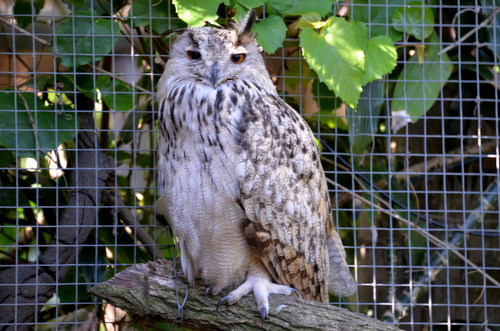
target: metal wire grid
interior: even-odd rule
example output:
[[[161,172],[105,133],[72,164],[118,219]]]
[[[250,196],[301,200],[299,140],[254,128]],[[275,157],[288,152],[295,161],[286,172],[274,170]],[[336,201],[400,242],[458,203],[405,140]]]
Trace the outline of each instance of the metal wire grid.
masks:
[[[409,125],[395,133],[390,130],[392,100],[388,88],[384,97],[385,109],[379,116],[381,125],[387,125],[386,131],[377,131],[371,149],[365,154],[363,166],[358,172],[377,184],[382,176],[397,178],[402,184],[398,186],[387,186],[381,190],[391,196],[403,196],[402,203],[427,219],[433,219],[444,224],[444,228],[430,226],[432,234],[444,240],[455,233],[452,228],[463,226],[485,195],[490,184],[500,180],[498,88],[490,89],[491,94],[484,96],[483,89],[499,83],[496,75],[492,81],[486,81],[479,73],[482,68],[498,68],[498,58],[487,61],[478,57],[464,57],[462,49],[470,48],[480,52],[482,47],[494,48],[500,46],[480,42],[481,3],[468,1],[448,2],[441,1],[428,4],[441,19],[434,27],[440,36],[455,31],[456,36],[463,36],[462,30],[476,30],[473,36],[457,44],[457,56],[452,59],[456,74],[452,75],[434,107],[417,123]],[[422,284],[429,291],[408,309],[398,325],[407,330],[446,329],[500,329],[500,290],[474,269],[451,254],[442,258],[450,260],[443,266],[433,266],[429,257],[439,250],[426,236],[423,243],[412,234],[415,230],[401,223],[394,215],[397,209],[394,205],[382,206],[392,214],[384,217],[377,207],[379,193],[367,184],[360,186],[353,176],[353,171],[337,164],[326,172],[338,182],[344,182],[347,175],[355,193],[367,199],[372,205],[350,197],[351,204],[340,204],[344,191],[338,187],[331,187],[336,225],[343,237],[358,284],[357,295],[347,301],[334,302],[382,320],[387,311],[395,314],[401,305],[397,300],[405,289],[417,290],[414,276],[419,272],[441,271],[434,279],[428,278]],[[143,198],[156,193],[155,172],[156,129],[149,125],[124,128],[129,113],[134,123],[146,116],[153,117],[157,110],[153,102],[148,109],[136,109],[132,112],[110,112],[108,128],[100,126],[105,110],[96,113],[95,133],[112,139],[129,132],[134,137],[128,144],[109,146],[95,139],[95,153],[104,151],[115,160],[113,182],[107,188],[115,199],[114,204],[89,209],[99,221],[98,226],[90,224],[93,240],[74,244],[75,248],[83,248],[83,252],[68,266],[74,268],[74,275],[48,284],[57,288],[53,297],[47,303],[43,298],[37,303],[14,300],[14,315],[25,306],[44,306],[46,313],[35,314],[35,329],[71,327],[78,329],[95,326],[101,321],[98,309],[103,303],[82,293],[82,289],[95,285],[99,280],[101,268],[108,268],[107,277],[134,263],[143,262],[144,252],[137,242],[137,234],[131,231],[132,242],[123,243],[118,235],[104,244],[98,234],[108,228],[121,235],[132,227],[115,220],[121,209],[131,210],[157,241],[165,240],[153,202]],[[43,163],[35,164],[32,159],[17,158],[23,150],[17,149],[15,168],[5,167],[0,170],[14,172],[17,179],[30,172],[35,180],[29,188],[21,179],[5,190],[32,190],[34,206],[27,205],[18,195],[14,206],[4,205],[1,210],[14,210],[17,224],[2,224],[4,234],[9,228],[16,229],[12,244],[3,244],[0,248],[6,252],[28,251],[23,261],[14,257],[2,259],[1,269],[15,268],[16,276],[26,266],[61,268],[59,261],[48,265],[36,259],[37,253],[52,246],[38,237],[40,232],[22,224],[24,208],[32,207],[35,215],[42,218],[41,210],[55,208],[56,225],[65,204],[44,205],[43,177],[30,168],[43,169]],[[75,81],[80,73],[70,70],[63,72],[56,71],[57,63],[47,47],[5,23],[1,32],[6,41],[1,50],[4,65],[0,71],[4,77],[2,88],[8,87],[34,98],[39,91],[27,92],[17,85],[26,78],[40,79],[46,75],[68,75]],[[477,229],[480,235],[466,236],[460,252],[475,263],[483,272],[500,279],[500,247],[498,238],[487,233],[498,233],[500,213],[498,205],[491,209],[480,207],[477,211],[485,217]],[[302,107],[308,97],[318,102],[331,97],[314,95],[302,87],[302,81],[310,77],[291,75],[286,69],[289,60],[301,60],[300,53],[291,56],[283,51],[266,57],[283,98]],[[125,53],[112,49],[110,70],[124,78],[128,76],[145,77],[153,83],[159,75],[126,71],[119,65],[120,57],[133,64],[137,59],[149,57],[147,62],[151,64],[160,59],[154,55],[139,55],[125,43]],[[338,145],[341,138],[349,139],[349,134],[335,126],[331,131],[317,124],[316,134],[335,142],[332,146],[338,155],[352,162],[353,154]],[[42,25],[36,21],[44,18],[27,15],[33,24],[26,30],[33,35],[48,41],[56,35],[56,25]],[[86,189],[78,185],[68,186],[56,180],[52,191],[58,196],[64,192]],[[54,91],[75,96],[80,92],[76,86],[58,85],[55,77]],[[95,87],[100,76],[109,77],[95,66],[87,72]],[[139,104],[139,98],[155,97],[153,92],[133,91],[135,107]],[[51,12],[46,18],[54,22],[77,16],[59,15],[53,7]],[[10,20],[13,3],[2,2],[3,18]],[[153,35],[130,35],[131,44],[153,39]],[[34,325],[16,319],[14,323],[1,325],[5,329]],[[488,152],[467,149],[471,143],[480,146],[489,144],[494,147]],[[298,91],[287,90],[287,80],[299,78]],[[21,291],[24,287],[14,279],[1,285]],[[135,197],[132,205],[120,206],[116,201],[127,196]],[[426,252],[426,258],[419,264],[412,261],[420,250]],[[43,292],[43,280],[35,277],[36,295]],[[128,92],[111,90],[114,103]],[[125,263],[118,258],[120,250],[132,254]],[[444,166],[450,159],[455,160],[451,165],[431,168],[427,166],[434,161]],[[334,160],[335,154],[324,148],[321,154],[326,158]],[[37,238],[26,246],[21,244],[25,235]],[[399,65],[409,64],[409,55],[403,52]],[[123,152],[132,154],[131,162],[120,161]],[[438,44],[442,49],[455,43],[440,39]],[[370,4],[368,8],[395,6],[388,3]],[[389,76],[384,80],[389,85],[397,82],[397,77]],[[65,153],[76,153],[79,149],[65,145]],[[496,20],[492,20],[486,27],[498,31]],[[102,95],[90,93],[94,103],[99,103]],[[352,215],[352,223],[340,222],[346,214]],[[387,160],[387,170],[377,166],[381,159]],[[140,216],[149,213],[154,222],[148,223]],[[148,156],[152,161],[147,167],[139,161]],[[106,316],[107,328],[112,326],[114,316]],[[68,290],[73,292],[74,299],[62,299]],[[65,167],[64,172],[81,171],[78,167]],[[368,23],[369,30],[381,24],[387,27],[391,24]],[[413,170],[410,165],[423,164],[425,169]],[[24,105],[17,103],[14,110],[24,112]],[[40,221],[37,227],[57,227]],[[113,315],[113,309],[107,306],[102,312]],[[404,164],[403,170],[395,167],[402,159]],[[456,154],[446,154],[454,144]],[[73,34],[75,43],[84,35]],[[312,83],[319,89],[319,82],[315,77]],[[336,123],[343,120],[340,113],[335,118]],[[78,206],[78,212],[84,212],[86,206]],[[362,6],[355,2],[346,8]],[[450,12],[456,13],[453,18],[445,17]],[[92,53],[93,58],[108,55]],[[475,72],[464,72],[471,67],[476,68]],[[103,170],[96,164],[92,171]],[[495,111],[482,111],[491,106]],[[102,222],[107,215],[112,221]],[[53,245],[57,252],[61,244]],[[88,109],[77,109],[81,114]],[[150,54],[154,53],[150,42]],[[76,147],[80,138],[76,136]]]

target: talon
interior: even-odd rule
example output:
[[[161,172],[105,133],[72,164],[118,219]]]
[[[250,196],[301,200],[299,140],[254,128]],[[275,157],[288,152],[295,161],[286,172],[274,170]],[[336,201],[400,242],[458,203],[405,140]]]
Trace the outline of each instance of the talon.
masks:
[[[206,290],[205,292],[205,296],[204,297],[205,301],[207,300],[208,294],[210,290],[212,287],[212,285],[209,285]]]
[[[220,299],[216,307],[216,313],[218,316],[218,310],[221,304],[225,301],[229,299],[229,296],[230,295],[226,296]]]
[[[267,315],[266,310],[265,306],[264,308],[263,306],[259,311],[261,316],[262,322],[262,327],[264,324],[264,322]]]
[[[296,294],[298,298],[301,298],[301,295],[300,294],[296,289],[292,288],[291,287],[292,293]]]

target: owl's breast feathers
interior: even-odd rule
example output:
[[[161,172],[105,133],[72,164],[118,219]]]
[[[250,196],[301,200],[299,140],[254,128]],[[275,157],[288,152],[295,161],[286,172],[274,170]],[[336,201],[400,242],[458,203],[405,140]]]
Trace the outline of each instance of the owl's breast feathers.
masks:
[[[212,177],[210,182],[227,181],[244,213],[238,229],[245,240],[252,255],[260,259],[274,282],[294,287],[303,297],[324,302],[328,301],[329,248],[341,249],[335,254],[343,259],[340,264],[342,271],[348,270],[341,242],[334,245],[330,244],[332,228],[328,191],[313,135],[305,121],[272,90],[265,89],[253,82],[242,80],[226,84],[215,90],[199,84],[190,83],[176,87],[167,92],[161,104],[160,119],[160,133],[164,140],[159,146],[166,159],[200,163],[202,171]],[[223,182],[214,186],[225,186]],[[213,176],[214,171],[220,175]],[[204,174],[191,174],[197,176]]]

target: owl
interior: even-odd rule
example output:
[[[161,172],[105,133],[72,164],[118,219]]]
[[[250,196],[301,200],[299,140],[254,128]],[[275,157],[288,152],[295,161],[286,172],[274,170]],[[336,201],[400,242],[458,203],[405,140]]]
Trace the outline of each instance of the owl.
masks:
[[[157,88],[159,135],[159,180],[162,209],[179,243],[183,273],[190,283],[201,280],[215,296],[225,288],[233,290],[219,302],[235,303],[246,294],[253,293],[260,316],[264,319],[269,311],[268,294],[273,293],[289,295],[294,293],[308,299],[324,302],[329,300],[329,290],[345,297],[355,292],[355,284],[345,260],[344,246],[333,227],[328,190],[313,133],[300,115],[280,98],[266,69],[256,37],[251,31],[256,15],[250,12],[242,22],[231,29],[204,27],[176,30],[177,38],[173,44],[168,62]]]

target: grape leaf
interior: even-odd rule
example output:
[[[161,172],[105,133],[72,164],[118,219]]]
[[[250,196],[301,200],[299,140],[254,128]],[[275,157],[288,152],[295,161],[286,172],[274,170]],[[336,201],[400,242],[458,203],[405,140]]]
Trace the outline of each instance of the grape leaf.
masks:
[[[133,109],[134,105],[134,96],[132,93],[132,88],[129,86],[116,80],[112,80],[107,76],[99,76],[97,80],[97,87],[101,93],[102,98],[108,107],[113,110],[122,111],[127,111]]]
[[[137,0],[132,2],[132,8],[131,15],[133,15],[133,27],[143,26],[147,26],[149,25],[152,30],[160,34],[170,29],[185,28],[185,23],[174,17],[169,17],[169,6],[172,11],[176,8],[166,0],[159,1],[152,6],[150,0]]]
[[[76,11],[74,16],[68,19],[59,26],[56,31],[56,43],[53,43],[53,50],[58,56],[60,62],[63,66],[70,67],[74,67],[91,63],[101,60],[112,50],[118,38],[113,36],[120,35],[120,29],[118,23],[109,19],[103,19],[95,16],[95,13],[91,10],[86,11]]]
[[[324,28],[321,29],[319,34],[311,28],[305,28],[301,31],[299,36],[303,54],[310,67],[316,72],[321,81],[325,83],[339,97],[354,108],[356,107],[361,91],[361,79],[364,74],[365,57],[362,51],[356,42],[356,34],[349,23],[342,18],[335,17],[331,17],[328,21]]]
[[[43,101],[36,96],[33,92],[17,92],[4,90],[0,95],[0,144],[9,150],[16,151],[17,157],[35,157],[37,149],[46,153],[57,148],[61,143],[71,140],[75,137],[78,126],[78,122],[74,110],[60,110],[56,113],[55,109],[43,106]]]
[[[374,136],[378,129],[379,116],[384,102],[384,82],[381,80],[376,80],[363,87],[363,91],[361,94],[357,109],[355,110],[350,107],[346,107],[346,115],[349,131],[349,135],[354,162],[355,167],[357,167],[361,161],[366,148],[372,141]]]
[[[418,40],[422,40],[430,36],[434,30],[434,16],[432,12],[428,7],[416,6],[411,6],[401,7],[396,9],[392,16],[393,27],[398,31],[411,34]]]
[[[352,5],[350,8],[350,16],[351,20],[361,21],[370,24],[370,37],[381,35],[389,36],[393,42],[402,39],[402,33],[396,30],[390,24],[394,12],[399,6],[403,6],[407,0],[391,0],[390,5],[387,5],[387,0],[351,0]]]
[[[282,47],[284,38],[286,37],[287,28],[282,18],[274,15],[271,15],[261,21],[257,24],[253,26],[252,31],[257,34],[258,42],[263,48],[267,53],[271,54],[275,52],[278,48]]]
[[[364,74],[361,80],[361,84],[364,85],[376,79],[382,79],[384,75],[390,73],[397,66],[397,51],[390,38],[386,36],[378,36],[368,39],[368,30],[366,26],[363,22],[353,21],[351,23],[356,35],[356,39],[361,49],[364,50],[365,58]]]
[[[453,66],[447,54],[443,54],[441,58],[437,53],[440,51],[439,38],[434,31],[430,39],[430,45],[426,49],[426,53],[425,60],[421,66],[418,62],[418,57],[417,53],[410,57],[402,72],[400,74],[395,89],[391,109],[392,112],[406,112],[411,118],[413,122],[417,121],[420,117],[430,109],[438,97],[442,88],[449,78],[453,70]]]
[[[294,16],[303,15],[311,12],[315,12],[319,13],[322,17],[327,15],[332,12],[332,3],[335,1],[327,0],[310,0],[306,1],[300,0],[268,0],[266,3],[266,9],[270,14],[274,14],[282,16],[288,16],[286,15]]]
[[[224,2],[224,4],[228,5],[230,4],[229,0],[223,0],[225,1],[217,0],[173,0],[178,16],[191,27],[204,26],[206,21],[214,25],[219,25],[216,21],[218,18],[217,11],[220,4]]]
[[[248,9],[253,8],[259,7],[263,5],[266,1],[264,0],[237,0],[235,2]]]

